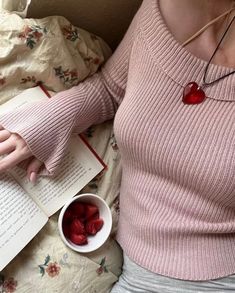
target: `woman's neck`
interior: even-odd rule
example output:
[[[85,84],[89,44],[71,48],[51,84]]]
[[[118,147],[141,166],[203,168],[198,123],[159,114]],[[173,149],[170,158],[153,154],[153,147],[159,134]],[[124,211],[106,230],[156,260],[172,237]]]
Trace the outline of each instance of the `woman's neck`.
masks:
[[[233,4],[232,0],[160,0],[160,8],[163,16],[169,29],[177,40],[181,43],[185,41],[201,28],[215,18],[231,8]],[[235,9],[234,11],[211,26],[203,33],[193,41],[187,45],[187,49],[197,56],[205,60],[209,59],[222,35],[229,21],[235,14]],[[235,67],[235,58],[234,54],[235,46],[235,20],[221,46],[213,61],[213,63],[219,64],[230,67]]]

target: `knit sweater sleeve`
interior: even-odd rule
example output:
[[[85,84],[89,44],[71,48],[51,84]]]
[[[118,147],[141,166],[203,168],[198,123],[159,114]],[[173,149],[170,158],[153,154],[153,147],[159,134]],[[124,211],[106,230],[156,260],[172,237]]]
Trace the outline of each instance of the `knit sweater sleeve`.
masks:
[[[57,169],[62,158],[71,135],[74,132],[80,133],[90,126],[113,118],[118,107],[124,97],[128,73],[128,65],[132,47],[137,29],[138,19],[136,15],[122,41],[112,56],[101,70],[97,73],[69,90],[64,91],[57,94],[52,98],[47,101],[39,102],[34,103],[0,116],[0,124],[5,128],[13,133],[17,133],[25,140],[33,155],[43,162],[45,167],[41,174],[53,175]]]

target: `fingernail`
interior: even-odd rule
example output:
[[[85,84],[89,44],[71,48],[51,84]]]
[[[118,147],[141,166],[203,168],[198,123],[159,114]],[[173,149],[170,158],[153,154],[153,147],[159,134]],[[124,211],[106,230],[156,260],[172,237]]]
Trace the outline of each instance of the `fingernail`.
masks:
[[[36,172],[31,172],[29,180],[30,180],[30,183],[31,181],[34,185],[36,182],[37,176]]]

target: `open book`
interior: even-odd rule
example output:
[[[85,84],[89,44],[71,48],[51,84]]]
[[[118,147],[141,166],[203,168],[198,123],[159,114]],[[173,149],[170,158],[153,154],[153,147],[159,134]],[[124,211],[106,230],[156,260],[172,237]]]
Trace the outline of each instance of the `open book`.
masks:
[[[34,185],[26,178],[26,171],[18,167],[6,173],[0,175],[0,272],[23,248],[41,229],[46,223],[49,217],[61,208],[65,203],[69,199],[75,195],[100,172],[104,169],[105,165],[86,142],[78,135],[74,135],[71,139],[67,152],[60,167],[59,174],[52,178],[48,177],[39,177]],[[39,87],[35,87],[27,90],[4,104],[0,106],[0,114],[34,101],[48,99],[47,94]]]

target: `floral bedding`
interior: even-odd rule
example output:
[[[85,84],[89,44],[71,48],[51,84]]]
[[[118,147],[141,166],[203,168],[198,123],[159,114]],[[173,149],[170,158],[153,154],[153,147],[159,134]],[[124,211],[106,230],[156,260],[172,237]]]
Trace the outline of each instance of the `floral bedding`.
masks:
[[[89,128],[85,133],[88,140],[108,166],[107,170],[92,180],[81,192],[93,192],[104,198],[111,208],[113,217],[113,226],[111,235],[105,244],[95,252],[87,254],[78,254],[66,247],[60,239],[57,225],[58,213],[52,216],[47,224],[40,232],[14,259],[0,274],[0,292],[46,292],[51,293],[55,292],[104,293],[109,292],[121,272],[122,252],[115,240],[115,234],[119,211],[118,200],[120,176],[121,176],[120,158],[112,128],[112,122],[107,122],[101,125]],[[32,87],[39,83],[43,84],[48,90],[58,92],[77,84],[88,76],[94,74],[111,53],[107,45],[98,37],[79,28],[75,27],[63,17],[48,17],[40,20],[32,19],[23,19],[16,14],[1,11],[0,19],[0,103],[7,101],[25,89]]]

